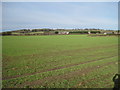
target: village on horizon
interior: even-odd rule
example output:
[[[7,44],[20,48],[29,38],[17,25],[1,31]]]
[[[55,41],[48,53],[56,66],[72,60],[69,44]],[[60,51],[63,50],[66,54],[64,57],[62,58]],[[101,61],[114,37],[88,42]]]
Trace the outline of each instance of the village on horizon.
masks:
[[[109,35],[107,34],[112,35],[120,35],[120,30],[111,30],[97,29],[91,28],[93,29],[84,28],[86,29],[55,29],[44,28],[40,29],[24,29],[9,31],[1,32],[0,35],[4,36],[7,35],[19,36],[24,35],[58,35],[56,34],[61,35],[76,34],[98,34]]]

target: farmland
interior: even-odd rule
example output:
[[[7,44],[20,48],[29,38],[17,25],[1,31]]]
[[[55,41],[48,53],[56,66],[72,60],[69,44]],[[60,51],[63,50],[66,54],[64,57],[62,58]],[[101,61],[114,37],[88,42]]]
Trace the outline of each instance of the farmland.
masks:
[[[112,88],[114,85],[112,79],[115,74],[118,73],[118,37],[114,36],[92,37],[85,35],[48,35],[44,36],[3,36],[3,42],[2,53],[3,57],[2,64],[2,80],[3,88],[56,88]]]

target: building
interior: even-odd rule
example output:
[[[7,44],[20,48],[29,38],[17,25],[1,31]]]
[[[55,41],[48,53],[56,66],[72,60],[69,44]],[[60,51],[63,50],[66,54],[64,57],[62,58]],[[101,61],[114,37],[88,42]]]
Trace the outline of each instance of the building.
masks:
[[[60,31],[62,32],[58,32],[58,34],[68,35],[70,33],[66,31]]]
[[[89,32],[88,30],[88,34],[91,34],[90,30]]]
[[[113,34],[113,32],[104,32],[105,36],[107,34]]]

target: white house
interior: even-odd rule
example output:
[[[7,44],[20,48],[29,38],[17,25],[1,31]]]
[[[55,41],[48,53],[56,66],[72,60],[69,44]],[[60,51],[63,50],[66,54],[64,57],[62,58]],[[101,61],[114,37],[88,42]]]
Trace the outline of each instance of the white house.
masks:
[[[105,36],[107,34],[113,34],[113,32],[104,32]]]
[[[88,34],[91,34],[90,30],[89,32],[88,30]]]
[[[65,31],[61,32],[58,32],[58,34],[69,34],[69,32]]]

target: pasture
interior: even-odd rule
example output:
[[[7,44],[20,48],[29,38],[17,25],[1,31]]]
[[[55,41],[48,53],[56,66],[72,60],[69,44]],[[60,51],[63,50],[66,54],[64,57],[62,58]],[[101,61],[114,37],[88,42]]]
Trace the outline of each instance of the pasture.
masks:
[[[2,64],[2,83],[2,87],[5,88],[113,88],[114,84],[112,80],[113,76],[117,73],[118,73],[118,37],[114,36],[92,37],[85,35],[47,35],[45,36],[3,36],[2,51],[2,57],[3,55]]]

